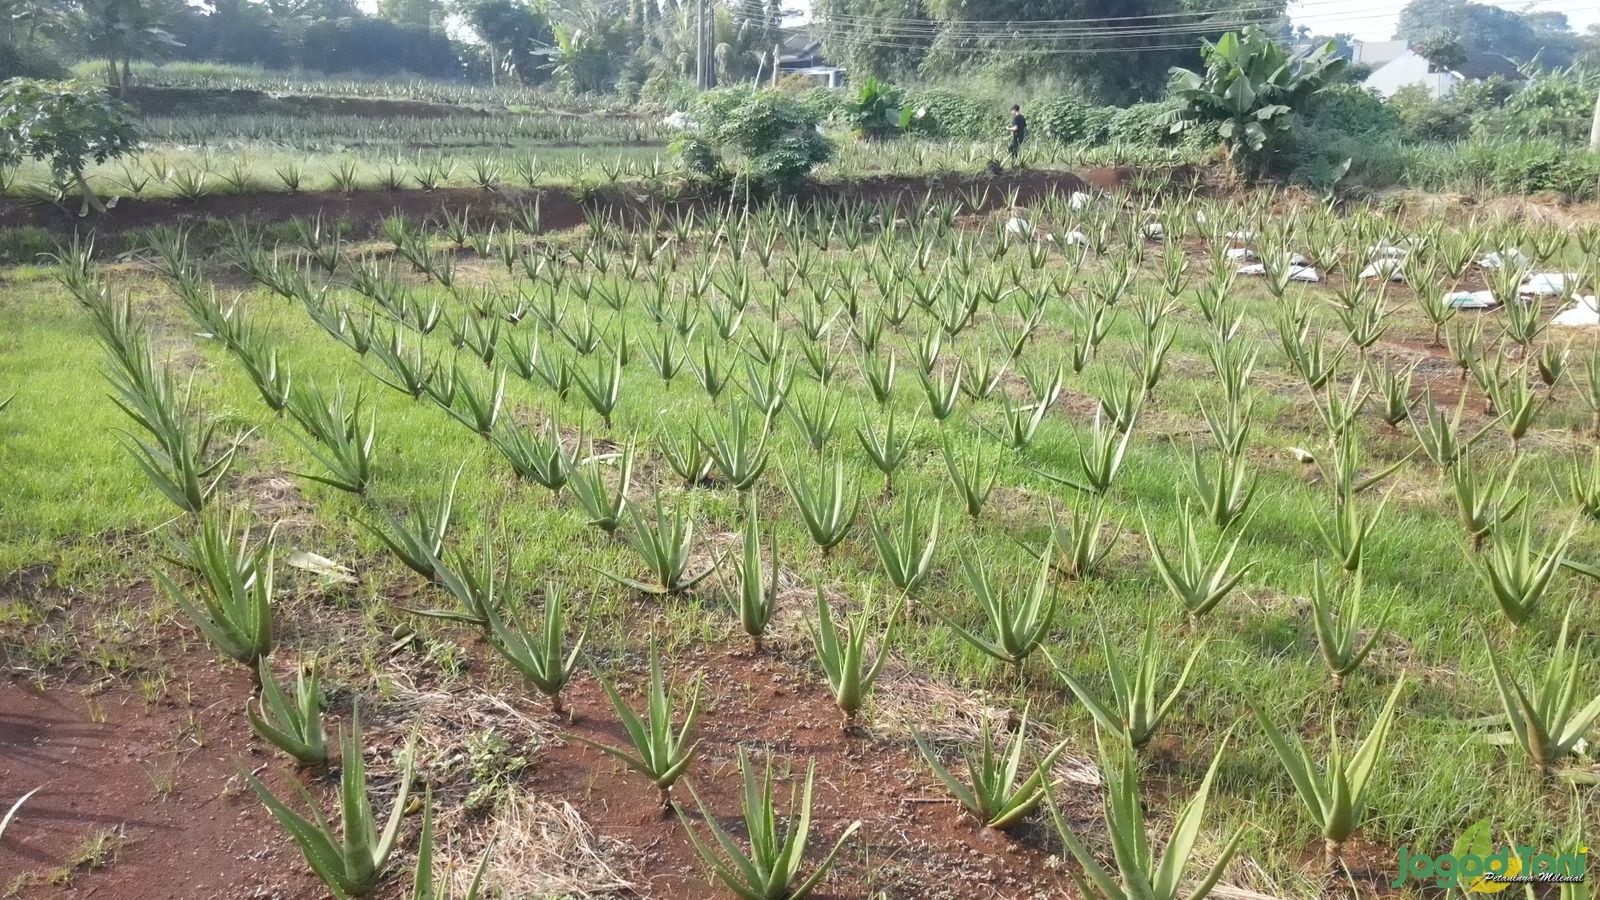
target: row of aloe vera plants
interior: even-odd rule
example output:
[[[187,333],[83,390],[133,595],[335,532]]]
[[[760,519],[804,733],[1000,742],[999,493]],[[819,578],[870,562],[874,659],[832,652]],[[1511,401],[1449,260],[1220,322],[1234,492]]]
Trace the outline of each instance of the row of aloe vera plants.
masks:
[[[1061,833],[1095,892],[1176,891],[1176,873],[1154,868],[1142,843],[1135,759],[1188,692],[1225,687],[1190,683],[1204,641],[1177,667],[1159,621],[1175,610],[1191,635],[1262,573],[1239,549],[1286,473],[1259,462],[1263,441],[1293,437],[1315,519],[1297,525],[1322,558],[1310,574],[1308,623],[1335,705],[1376,648],[1395,642],[1400,597],[1366,585],[1396,493],[1423,484],[1460,518],[1462,557],[1504,620],[1549,647],[1532,689],[1510,662],[1505,632],[1482,635],[1510,738],[1543,773],[1565,776],[1600,708],[1575,702],[1584,649],[1569,645],[1567,621],[1592,598],[1582,525],[1600,510],[1600,456],[1582,454],[1576,404],[1600,409],[1600,357],[1550,339],[1548,309],[1516,299],[1527,268],[1476,266],[1480,253],[1528,248],[1531,265],[1594,259],[1594,232],[1422,222],[1407,229],[1406,290],[1359,277],[1378,246],[1399,243],[1398,223],[1378,215],[1301,211],[1285,220],[1266,202],[1231,208],[1178,195],[1148,213],[1125,197],[1045,200],[1029,230],[975,231],[958,219],[964,202],[927,197],[901,209],[853,204],[658,216],[631,231],[597,212],[584,234],[541,240],[508,224],[386,222],[390,247],[343,248],[306,222],[294,247],[266,248],[240,230],[233,251],[239,267],[360,358],[372,380],[351,391],[295,381],[248,307],[219,302],[175,231],[152,234],[152,259],[203,332],[224,343],[317,468],[306,477],[359,496],[384,469],[372,384],[434,406],[496,450],[517,478],[545,488],[607,542],[622,537],[639,570],[606,572],[622,590],[675,599],[713,584],[758,649],[773,619],[783,555],[777,522],[762,528],[756,499],[770,483],[787,495],[795,529],[826,560],[852,544],[871,471],[899,503],[870,503],[863,544],[896,599],[839,621],[821,588],[810,631],[818,667],[848,723],[866,705],[885,656],[905,648],[906,597],[919,618],[1009,669],[1021,694],[1030,660],[1040,653],[1098,728],[1126,750],[1107,753],[1118,875],[1103,871],[1068,828]],[[406,519],[376,507],[367,523],[399,561],[436,585],[448,607],[415,611],[472,627],[556,706],[584,651],[556,586],[532,631],[505,612],[506,577],[493,540],[449,543],[453,484]],[[1335,730],[1327,763],[1319,767],[1273,709],[1253,713],[1335,862],[1340,846],[1369,818],[1368,787],[1390,741],[1405,679],[1398,671],[1357,752],[1346,758]],[[124,365],[111,368],[126,409],[154,440],[131,443],[142,468],[186,511],[199,515],[232,459],[193,419],[176,392]],[[1132,504],[1164,604],[1152,595],[1136,649],[1120,651],[1102,627],[1098,676],[1061,639],[1061,599],[1096,579],[1131,578],[1115,511]],[[940,781],[986,825],[1004,829],[1047,801],[1054,741],[1022,771],[1027,714],[1005,739],[986,734],[960,779],[925,740],[914,741]],[[611,693],[634,746],[605,748],[651,779],[665,799],[693,760],[696,689],[668,690],[654,661],[649,707],[640,715]],[[1050,498],[1047,520],[1013,535],[1036,569],[1020,584],[979,549],[1002,484]],[[1204,437],[1158,471],[1178,479],[1164,508],[1126,487],[1129,470],[1158,464],[1134,437],[1186,412]],[[694,572],[695,494],[728,490],[744,497],[741,550]],[[218,636],[235,610],[270,608],[270,540],[265,579],[237,577],[249,605],[218,599],[232,588],[203,577],[183,607]],[[1397,323],[1414,323],[1460,374],[1416,390],[1418,368],[1383,352]],[[136,319],[81,265],[62,268],[119,359],[111,329]],[[660,395],[689,393],[697,411],[688,428],[628,432],[629,394],[658,409]],[[940,543],[955,547],[971,601],[929,603],[930,584],[944,585]],[[1493,318],[1458,314],[1446,291],[1482,282],[1506,303]],[[638,453],[653,453],[679,480],[639,499],[632,483]],[[1328,287],[1302,287],[1284,260],[1294,244],[1336,277]],[[1487,411],[1435,402],[1433,384],[1475,385]],[[530,429],[505,413],[519,395],[542,400],[544,427]],[[1555,432],[1574,448],[1563,466],[1525,443]],[[1262,258],[1262,283],[1247,287],[1236,273],[1240,245]],[[1064,395],[1086,386],[1090,426],[1073,427]],[[231,547],[235,528],[201,515],[214,545]],[[954,542],[942,514],[949,497],[967,518]],[[1572,601],[1553,640],[1541,610]],[[575,439],[558,422],[588,416],[596,429]],[[592,436],[621,436],[617,452],[596,452]],[[1219,876],[1242,835],[1233,836],[1206,883]],[[1522,467],[1541,465],[1551,478],[1530,487]],[[1202,394],[1189,409],[1169,398],[1183,391]],[[1541,521],[1552,513],[1573,523],[1551,532]],[[838,424],[849,400],[855,442]],[[713,253],[685,249],[714,234]],[[1210,774],[1191,813],[1202,815]]]

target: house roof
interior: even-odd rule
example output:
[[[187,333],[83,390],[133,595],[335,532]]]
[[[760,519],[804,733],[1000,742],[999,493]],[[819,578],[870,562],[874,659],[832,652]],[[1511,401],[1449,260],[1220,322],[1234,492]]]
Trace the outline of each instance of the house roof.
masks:
[[[1468,53],[1466,62],[1455,68],[1456,72],[1464,77],[1482,80],[1496,75],[1515,81],[1522,81],[1524,77],[1515,64],[1508,58],[1498,54],[1483,52]]]

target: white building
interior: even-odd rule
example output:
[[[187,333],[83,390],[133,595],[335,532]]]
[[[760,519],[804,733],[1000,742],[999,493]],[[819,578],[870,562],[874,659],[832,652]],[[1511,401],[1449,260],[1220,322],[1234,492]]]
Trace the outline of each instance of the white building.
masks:
[[[1373,70],[1363,84],[1388,99],[1401,89],[1414,85],[1420,86],[1434,99],[1446,97],[1462,82],[1498,75],[1518,80],[1522,77],[1510,60],[1490,54],[1472,54],[1459,69],[1448,69],[1436,66],[1415,51],[1404,41],[1383,41],[1379,42],[1355,42],[1353,46],[1352,63],[1368,65]]]

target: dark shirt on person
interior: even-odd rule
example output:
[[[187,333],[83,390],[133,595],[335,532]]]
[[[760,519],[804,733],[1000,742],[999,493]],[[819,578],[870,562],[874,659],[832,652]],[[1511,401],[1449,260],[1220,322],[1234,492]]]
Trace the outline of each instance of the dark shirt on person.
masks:
[[[1013,134],[1013,140],[1019,143],[1023,140],[1027,127],[1027,123],[1026,119],[1021,113],[1013,114],[1012,120]]]

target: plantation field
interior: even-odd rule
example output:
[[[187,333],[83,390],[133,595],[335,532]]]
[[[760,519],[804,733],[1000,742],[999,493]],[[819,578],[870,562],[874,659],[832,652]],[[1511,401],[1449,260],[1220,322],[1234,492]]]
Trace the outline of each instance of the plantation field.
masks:
[[[1437,895],[1432,881],[1394,886],[1399,848],[1436,855],[1486,819],[1495,838],[1569,854],[1600,831],[1595,719],[1600,688],[1600,345],[1593,329],[1552,325],[1568,298],[1519,291],[1550,272],[1592,295],[1600,232],[1582,208],[1542,219],[1337,206],[1266,193],[1214,198],[1146,174],[1112,191],[1051,191],[1025,206],[976,180],[867,199],[820,195],[807,202],[589,204],[586,225],[551,231],[499,189],[471,216],[383,220],[371,241],[315,217],[270,232],[243,218],[222,242],[158,226],[116,258],[72,242],[51,262],[0,271],[0,403],[0,593],[5,803],[39,785],[0,845],[0,882],[19,896],[148,895],[172,872],[213,896],[326,896],[257,792],[336,815],[352,752],[363,758],[380,831],[394,803],[409,808],[377,894],[410,898],[418,850],[430,847],[462,896],[480,862],[488,896],[718,897],[709,816],[745,843],[743,753],[755,778],[772,765],[780,816],[814,765],[803,879],[841,842],[813,897],[1074,896],[1085,856],[1100,860],[1104,894],[1157,868],[1132,858],[1133,833],[1191,855],[1182,884],[1218,877],[1217,896]],[[306,770],[251,730],[258,659],[269,698],[314,671],[331,747],[360,714],[361,739]],[[691,729],[683,746],[652,745],[688,768],[644,775],[599,745],[634,753],[620,706]],[[1015,779],[990,772],[991,801],[956,802],[973,777],[961,756],[1022,747]],[[1302,802],[1331,759],[1358,801],[1324,815]],[[261,123],[217,120],[211,140],[279,143],[298,161],[317,139],[252,133]],[[649,186],[644,135],[611,149]],[[9,749],[78,743],[81,767]],[[1494,310],[1455,310],[1455,291],[1489,291]],[[647,714],[655,665],[671,699]],[[474,187],[463,163],[440,186]],[[1313,772],[1292,777],[1298,741]]]

